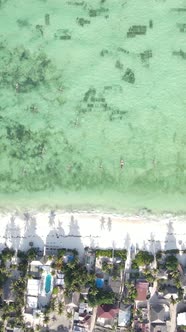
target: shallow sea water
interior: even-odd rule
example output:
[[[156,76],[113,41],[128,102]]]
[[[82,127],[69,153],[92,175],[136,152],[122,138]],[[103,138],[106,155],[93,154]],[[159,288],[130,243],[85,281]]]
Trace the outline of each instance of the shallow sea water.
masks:
[[[183,25],[186,19],[186,1],[158,0],[116,0],[67,0],[0,0],[0,187],[1,207],[21,205],[70,207],[112,209],[119,211],[134,211],[146,208],[155,211],[185,212],[186,184],[186,91],[186,29]],[[130,27],[135,26],[145,26],[146,34],[127,37]],[[124,168],[120,167],[120,160],[124,160]]]

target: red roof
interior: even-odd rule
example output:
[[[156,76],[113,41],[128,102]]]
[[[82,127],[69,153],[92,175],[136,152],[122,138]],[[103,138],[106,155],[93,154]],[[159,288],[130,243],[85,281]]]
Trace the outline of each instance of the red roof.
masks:
[[[137,294],[136,301],[145,301],[147,296],[148,288],[149,284],[146,282],[138,282],[136,285]]]
[[[116,314],[119,312],[119,308],[116,307],[116,306],[108,304],[104,304],[106,305],[102,305],[98,307],[97,312],[97,316],[100,318],[104,318],[111,319],[115,318]]]

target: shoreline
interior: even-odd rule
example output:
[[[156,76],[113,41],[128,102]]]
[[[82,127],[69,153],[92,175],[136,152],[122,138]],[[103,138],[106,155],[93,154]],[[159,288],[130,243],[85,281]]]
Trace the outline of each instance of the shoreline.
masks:
[[[82,211],[92,213],[92,212],[117,214],[126,216],[131,215],[151,215],[162,216],[165,214],[170,214],[174,216],[186,215],[186,207],[185,205],[186,195],[177,193],[171,194],[159,192],[122,192],[107,190],[102,191],[100,190],[91,190],[93,191],[84,190],[71,192],[62,190],[53,190],[55,191],[31,192],[33,193],[22,192],[11,194],[6,194],[0,193],[0,213],[16,211],[22,212],[26,210],[44,211],[52,210],[72,212],[77,212]]]

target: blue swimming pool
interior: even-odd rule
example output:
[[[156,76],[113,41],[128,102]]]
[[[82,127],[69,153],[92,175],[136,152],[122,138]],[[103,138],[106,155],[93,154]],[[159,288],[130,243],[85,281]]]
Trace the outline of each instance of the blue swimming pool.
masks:
[[[45,283],[45,292],[48,293],[51,291],[51,286],[52,278],[51,274],[49,274],[46,276]]]
[[[102,278],[96,278],[96,287],[98,288],[102,288],[104,284],[104,279]]]

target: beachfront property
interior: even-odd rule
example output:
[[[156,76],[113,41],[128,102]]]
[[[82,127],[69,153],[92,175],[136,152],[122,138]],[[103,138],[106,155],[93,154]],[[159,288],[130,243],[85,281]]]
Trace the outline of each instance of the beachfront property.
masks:
[[[44,310],[50,302],[54,285],[54,278],[51,274],[51,261],[44,264],[41,261],[35,260],[30,262],[28,269],[28,277],[25,294],[25,298],[24,321],[26,326],[34,328],[39,325],[43,325],[44,319]]]
[[[0,61],[1,65],[0,86],[0,204],[1,208],[0,223],[0,303],[0,332],[19,331],[20,327],[26,332],[32,329],[56,331],[60,330],[93,332],[94,326],[102,331],[114,329],[118,332],[129,329],[152,332],[159,331],[176,332],[176,318],[181,329],[181,315],[184,311],[177,309],[186,301],[186,233],[185,210],[186,179],[185,90],[186,83],[185,66],[186,0],[51,0],[0,0]]]
[[[117,326],[117,332],[127,331],[131,327],[136,332],[140,329],[144,332],[170,331],[170,327],[176,323],[177,303],[181,306],[184,299],[184,292],[185,268],[179,261],[178,251],[159,252],[156,256],[146,251],[139,251],[132,258],[130,268],[127,259],[128,255],[124,250],[100,249],[85,248],[84,257],[79,259],[77,251],[63,248],[57,250],[55,255],[43,256],[33,247],[25,253],[9,251],[9,249],[2,251],[2,265],[4,261],[3,255],[13,258],[7,260],[7,267],[16,277],[13,282],[20,282],[20,275],[24,274],[26,283],[21,295],[26,301],[22,302],[25,324],[35,329],[38,324],[42,326],[46,325],[55,330],[63,319],[63,325],[69,323],[73,332],[79,331],[92,332],[95,325],[95,331],[110,330]],[[87,269],[87,252],[94,258],[95,265]],[[6,301],[8,306],[18,300],[15,296],[11,301]],[[26,257],[35,257],[28,260],[28,266],[24,264]],[[9,276],[4,284],[4,288],[10,283]],[[57,318],[57,323],[52,320],[54,314]],[[125,273],[129,274],[129,278],[125,279]],[[178,321],[180,324],[179,316],[182,312],[178,312]],[[184,261],[183,253],[180,262]],[[103,302],[99,301],[103,295]],[[15,260],[17,264],[11,265]],[[7,324],[12,324],[10,319]],[[15,291],[19,291],[18,285]],[[12,310],[15,310],[13,305]]]
[[[29,280],[28,278],[26,296],[27,308],[32,309],[40,309],[45,306],[49,303],[53,288],[53,281],[54,283],[53,277],[51,274],[51,261],[44,265],[39,261],[32,261],[30,264],[30,268],[29,272],[31,277]]]
[[[95,265],[96,256],[95,255],[95,250],[91,248],[87,247],[85,248],[84,263],[86,267],[89,272],[92,271],[94,271]]]

